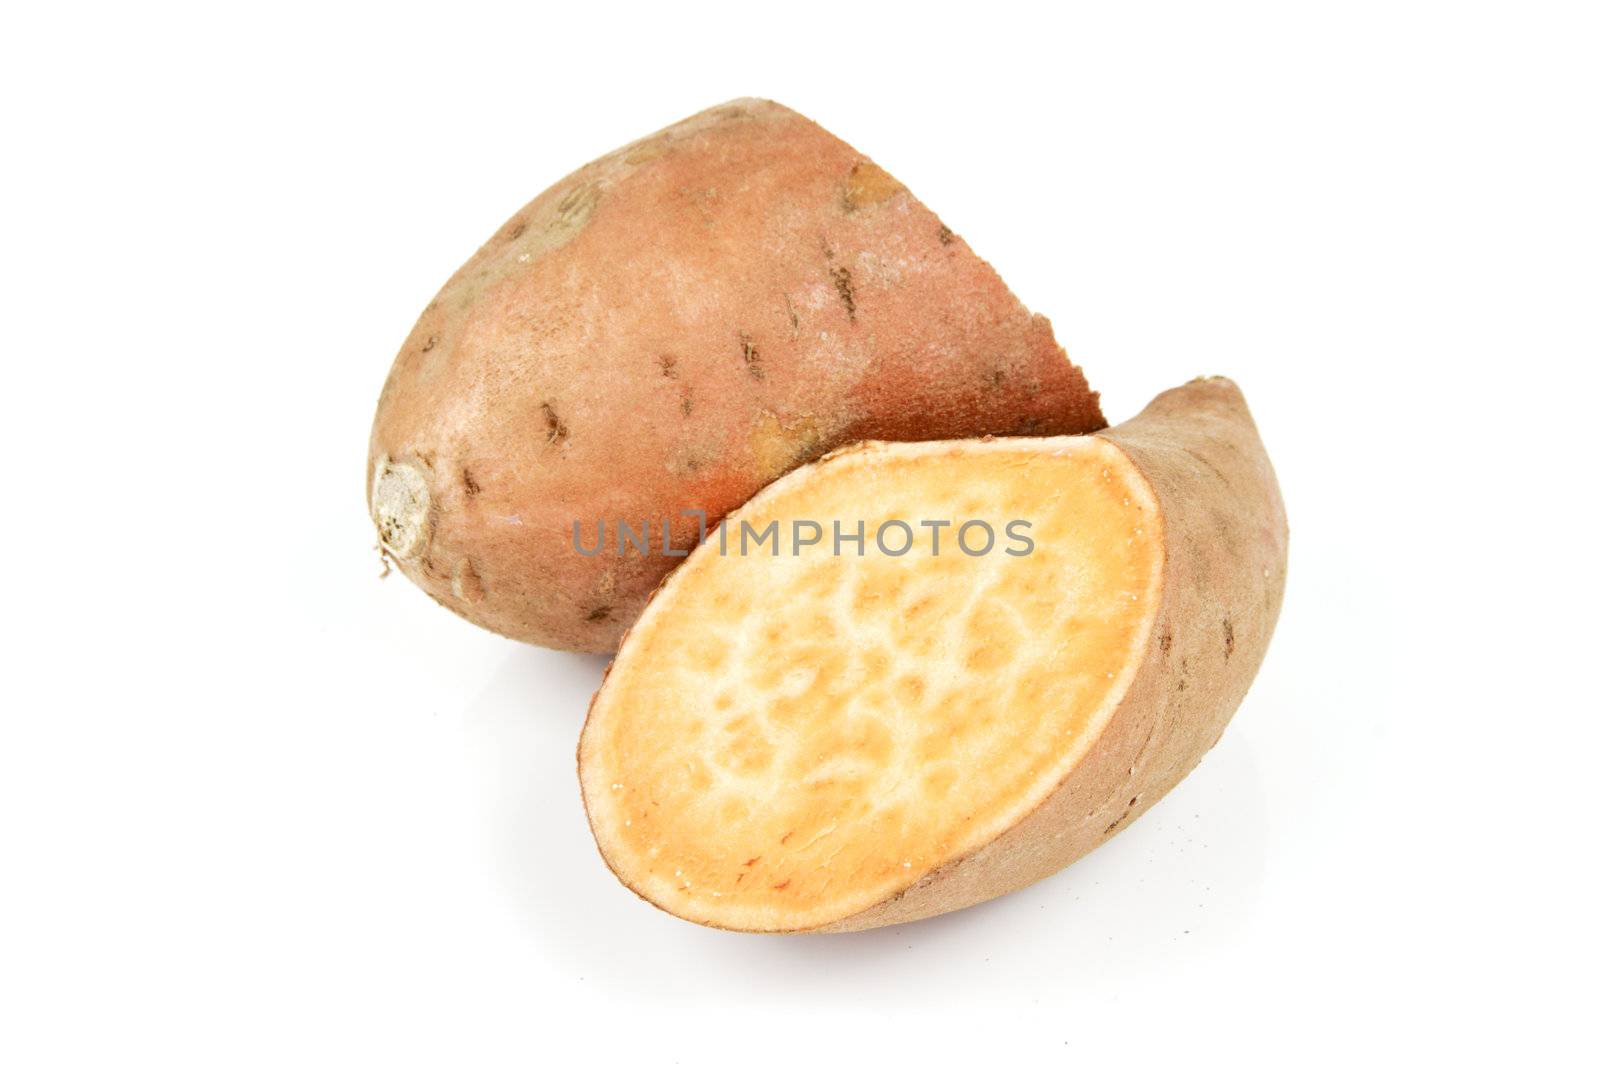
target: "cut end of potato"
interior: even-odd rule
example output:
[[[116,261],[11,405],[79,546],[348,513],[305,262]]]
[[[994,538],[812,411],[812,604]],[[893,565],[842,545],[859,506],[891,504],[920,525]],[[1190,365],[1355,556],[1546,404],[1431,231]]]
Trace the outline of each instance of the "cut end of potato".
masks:
[[[1117,446],[1099,437],[867,445],[844,451],[775,483],[738,512],[668,580],[625,644],[593,705],[579,749],[580,777],[591,824],[606,861],[631,889],[671,913],[708,925],[748,931],[803,931],[842,923],[894,898],[990,843],[1044,802],[1080,762],[1122,700],[1146,652],[1161,597],[1164,551],[1161,508],[1148,481]],[[775,523],[777,541],[752,542]]]
[[[406,560],[418,555],[427,544],[430,524],[430,495],[426,479],[422,471],[412,464],[392,461],[387,455],[378,457],[374,467],[370,508],[384,550],[397,559]]]

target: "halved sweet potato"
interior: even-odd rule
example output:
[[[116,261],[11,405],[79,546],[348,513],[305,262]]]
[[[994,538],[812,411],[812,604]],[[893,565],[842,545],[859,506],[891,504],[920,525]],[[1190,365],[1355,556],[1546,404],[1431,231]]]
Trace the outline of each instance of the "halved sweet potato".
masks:
[[[756,496],[669,577],[623,645],[591,707],[579,748],[580,782],[602,856],[623,882],[654,905],[699,923],[745,931],[845,931],[916,919],[975,903],[1024,886],[1062,867],[1128,825],[1186,774],[1218,738],[1260,664],[1282,599],[1288,530],[1274,475],[1237,387],[1211,378],[1162,394],[1138,418],[1094,436],[855,445],[786,476]],[[778,546],[749,544],[776,522]]]

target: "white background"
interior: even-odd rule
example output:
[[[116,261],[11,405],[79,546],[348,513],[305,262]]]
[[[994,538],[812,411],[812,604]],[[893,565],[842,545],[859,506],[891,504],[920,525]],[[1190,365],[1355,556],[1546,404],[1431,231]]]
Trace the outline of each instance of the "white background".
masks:
[[[31,5],[6,14],[1,46],[5,659],[0,727],[0,1059],[10,1063],[858,1063],[874,1055],[914,1062],[1168,1062],[1185,1054],[1245,1063],[1515,1054],[1594,1062],[1596,705],[1594,402],[1600,349],[1596,17],[1590,4],[1007,5],[583,5]],[[468,626],[380,569],[361,493],[369,420],[389,361],[432,291],[519,205],[582,161],[702,108],[738,95],[768,95],[809,114],[899,175],[1054,325],[1120,421],[1160,390],[1206,372],[1241,382],[1276,461],[1293,527],[1288,599],[1266,667],[1221,745],[1155,812],[1070,870],[1002,901],[912,926],[810,940],[713,933],[655,912],[613,882],[587,836],[573,770],[575,736],[604,660],[518,646]]]

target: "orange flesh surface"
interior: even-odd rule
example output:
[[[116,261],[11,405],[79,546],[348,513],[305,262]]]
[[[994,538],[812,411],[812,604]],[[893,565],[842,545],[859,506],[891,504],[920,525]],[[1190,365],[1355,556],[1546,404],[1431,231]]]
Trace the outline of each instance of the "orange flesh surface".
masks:
[[[589,817],[605,859],[624,882],[657,905],[693,921],[746,930],[801,930],[856,914],[997,837],[1041,802],[1080,759],[1124,693],[1144,650],[1160,595],[1160,516],[1149,485],[1116,447],[1096,437],[868,446],[782,479],[728,520],[728,554],[720,554],[716,534],[673,576],[630,635],[594,705],[580,745],[580,771]],[[904,556],[886,556],[874,541],[878,526],[896,518],[910,525],[916,538]],[[970,556],[956,545],[956,527],[977,518],[996,531],[993,549]],[[740,519],[759,531],[776,518],[782,542],[776,559],[768,543],[739,554]],[[792,554],[793,523],[807,518],[824,526],[823,542]],[[865,554],[848,541],[833,555],[832,520],[850,534],[865,520]],[[1031,552],[1006,533],[1014,519],[1030,522]],[[935,557],[924,520],[949,519]],[[887,548],[898,551],[906,536],[897,526],[884,531]],[[980,550],[986,537],[973,527],[966,543]]]

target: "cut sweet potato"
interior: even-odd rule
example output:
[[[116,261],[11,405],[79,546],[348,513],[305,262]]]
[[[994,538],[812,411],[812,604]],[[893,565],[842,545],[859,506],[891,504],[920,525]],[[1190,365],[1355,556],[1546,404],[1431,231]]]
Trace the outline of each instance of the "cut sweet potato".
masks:
[[[604,859],[627,886],[662,909],[703,924],[748,931],[846,931],[927,917],[1015,890],[1062,867],[1127,826],[1182,778],[1219,737],[1261,662],[1282,599],[1288,530],[1273,473],[1239,391],[1228,380],[1205,379],[1161,395],[1138,418],[1094,436],[855,445],[790,474],[758,494],[669,577],[626,640],[591,707],[579,748],[580,780],[591,825]],[[749,545],[775,521],[779,541]]]

